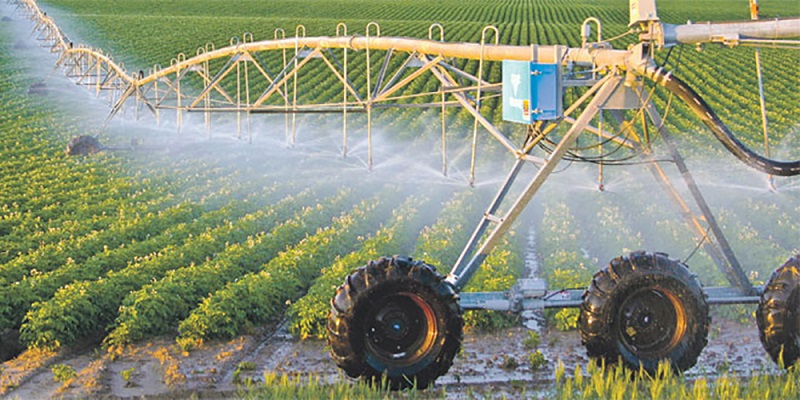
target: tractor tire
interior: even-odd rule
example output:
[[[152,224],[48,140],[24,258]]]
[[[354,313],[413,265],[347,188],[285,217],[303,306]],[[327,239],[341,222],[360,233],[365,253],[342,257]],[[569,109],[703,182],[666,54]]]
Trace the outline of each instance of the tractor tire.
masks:
[[[327,326],[330,353],[336,364],[351,378],[360,378],[374,384],[381,384],[384,376],[389,387],[394,390],[414,387],[420,389],[426,388],[440,376],[447,372],[460,349],[463,336],[463,319],[456,292],[433,267],[422,262],[396,256],[372,261],[354,271],[337,290],[332,300]]]
[[[616,363],[620,358],[626,367],[634,369],[642,368],[653,376],[657,372],[659,362],[667,360],[675,372],[684,371],[694,366],[707,341],[710,318],[706,297],[697,278],[684,264],[661,253],[652,253],[640,251],[616,258],[604,269],[595,274],[589,289],[584,293],[579,320],[582,341],[590,357],[603,359],[608,363]]]
[[[104,149],[96,137],[88,135],[81,135],[71,139],[66,148],[66,153],[68,156],[85,155],[94,154]]]
[[[796,255],[774,271],[762,294],[756,314],[756,319],[762,344],[773,360],[787,369],[800,361],[800,255]]]

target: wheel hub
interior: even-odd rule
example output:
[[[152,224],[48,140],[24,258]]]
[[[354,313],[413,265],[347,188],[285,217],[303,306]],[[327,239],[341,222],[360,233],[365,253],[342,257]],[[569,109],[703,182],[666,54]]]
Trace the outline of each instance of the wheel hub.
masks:
[[[632,293],[621,305],[617,323],[622,341],[631,350],[639,354],[662,356],[671,350],[682,338],[686,329],[686,319],[683,305],[673,293],[655,288],[643,288]]]
[[[406,365],[414,363],[428,355],[433,347],[438,331],[434,312],[430,305],[417,295],[412,293],[398,293],[381,299],[368,311],[367,318],[366,343],[370,351],[380,358],[395,365]]]

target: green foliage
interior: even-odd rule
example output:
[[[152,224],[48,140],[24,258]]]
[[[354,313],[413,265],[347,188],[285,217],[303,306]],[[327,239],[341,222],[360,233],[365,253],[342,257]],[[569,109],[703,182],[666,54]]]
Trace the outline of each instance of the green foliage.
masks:
[[[265,373],[262,383],[241,387],[235,396],[245,400],[268,399],[385,399],[396,397],[396,393],[389,389],[387,382],[368,383],[363,381],[352,382],[345,380],[340,380],[333,384],[327,384],[323,378],[312,374],[280,375],[273,373]],[[406,399],[433,399],[446,397],[446,392],[444,388],[440,390],[409,390],[402,393],[402,397]]]
[[[201,234],[193,236],[179,246],[167,246],[158,252],[135,260],[136,262],[119,271],[111,271],[96,280],[79,282],[62,287],[46,302],[35,303],[26,316],[21,328],[21,340],[30,347],[43,348],[57,348],[62,345],[72,343],[84,335],[94,331],[112,322],[117,315],[120,305],[126,294],[154,279],[163,276],[172,270],[195,263],[199,263],[221,251],[231,244],[246,241],[249,237],[258,233],[271,223],[275,223],[274,217],[290,206],[292,202],[276,203],[276,212],[243,217],[235,221],[225,221],[216,226],[208,227]]]
[[[580,232],[575,223],[575,218],[566,204],[561,202],[546,207],[538,236],[538,245],[539,253],[542,257],[542,269],[551,290],[586,288],[591,281],[593,273],[586,265],[593,265],[592,261],[585,256],[579,240]],[[555,311],[549,309],[546,314],[550,323],[559,330],[568,330],[577,328],[577,318],[579,310],[566,308]]]
[[[532,371],[536,371],[541,369],[546,366],[548,362],[544,355],[540,350],[536,350],[536,351],[529,353],[527,357],[528,358],[528,362]]]
[[[508,370],[514,370],[518,368],[519,367],[519,363],[515,357],[506,355],[503,355],[503,360],[500,365],[501,368]]]
[[[131,368],[120,371],[120,375],[125,382],[126,386],[130,386],[132,383],[131,381],[133,377],[136,372],[136,367],[131,367]]]
[[[234,337],[245,328],[273,320],[284,311],[285,305],[298,297],[319,274],[322,268],[330,264],[337,258],[352,251],[362,238],[360,233],[374,223],[381,214],[379,206],[392,205],[387,199],[374,198],[358,204],[348,213],[336,218],[330,226],[318,229],[317,233],[290,247],[265,264],[259,272],[244,275],[238,281],[230,283],[205,298],[202,302],[179,326],[178,344],[187,351],[208,339]],[[380,196],[390,196],[389,192],[381,192]]]
[[[800,394],[800,369],[794,368],[783,374],[757,374],[748,379],[737,377],[735,373],[724,372],[714,380],[702,376],[691,381],[682,375],[675,374],[668,363],[661,363],[655,376],[650,376],[642,370],[634,371],[624,368],[621,364],[611,367],[604,364],[590,363],[585,374],[577,367],[573,376],[566,376],[563,363],[559,362],[556,371],[556,399],[619,399],[642,398],[665,399],[732,399],[753,398],[776,399],[797,398]]]
[[[242,242],[229,245],[211,260],[170,271],[165,277],[128,294],[123,301],[113,330],[105,340],[106,345],[119,346],[129,344],[150,335],[167,333],[197,305],[204,296],[221,288],[227,283],[247,273],[254,272],[292,243],[296,243],[319,228],[326,221],[335,216],[349,199],[347,190],[338,195],[314,206],[304,208],[291,218],[279,224],[269,232],[261,233]],[[276,225],[284,215],[310,201],[310,194],[298,196],[289,196],[267,210],[247,215],[262,226]]]
[[[240,376],[242,372],[247,371],[253,371],[256,367],[255,363],[251,362],[245,362],[240,362],[236,367],[233,374],[232,379],[233,383],[241,383],[241,380]]]
[[[523,266],[523,262],[521,258],[522,250],[517,242],[513,240],[514,232],[512,231],[504,236],[499,244],[491,252],[481,267],[471,280],[465,291],[502,291],[510,289],[520,276]],[[469,310],[464,313],[464,319],[467,326],[483,329],[498,329],[513,326],[517,321],[517,316],[514,314],[482,310]]]
[[[171,220],[153,224],[153,218],[144,218],[134,224],[156,225],[144,240],[132,240],[115,248],[104,246],[103,250],[94,254],[82,263],[70,258],[61,267],[51,271],[37,274],[21,281],[15,285],[0,288],[0,327],[7,326],[16,327],[20,325],[25,314],[34,302],[45,300],[53,295],[57,289],[72,282],[92,279],[105,273],[123,268],[132,260],[158,251],[167,246],[180,245],[191,236],[202,233],[207,226],[220,224],[229,219],[242,217],[252,211],[238,203],[232,203],[219,209],[204,212],[198,207],[191,207],[196,211],[188,215],[175,211],[175,206],[158,215],[162,218]],[[186,208],[182,205],[177,208]]]
[[[446,267],[451,266],[456,262],[464,242],[468,239],[472,223],[479,215],[478,207],[480,200],[475,191],[468,190],[457,193],[449,202],[445,203],[435,224],[429,227],[425,227],[420,233],[414,253],[419,258],[431,265]]]
[[[335,260],[330,266],[323,268],[320,275],[309,289],[307,294],[294,303],[288,308],[287,314],[290,318],[290,331],[295,335],[303,339],[311,337],[322,339],[327,335],[326,327],[327,319],[330,308],[330,300],[335,293],[336,287],[342,284],[347,275],[360,265],[388,254],[397,253],[402,254],[404,249],[408,249],[416,236],[420,222],[420,211],[430,200],[411,197],[400,206],[394,210],[392,220],[370,237],[364,240],[359,249]]]
[[[538,348],[541,343],[541,339],[540,335],[537,331],[529,330],[527,332],[527,337],[523,341],[523,346],[528,350],[534,350]]]
[[[53,379],[57,382],[64,384],[73,379],[77,378],[77,373],[73,367],[65,364],[56,364],[50,369],[53,374]]]

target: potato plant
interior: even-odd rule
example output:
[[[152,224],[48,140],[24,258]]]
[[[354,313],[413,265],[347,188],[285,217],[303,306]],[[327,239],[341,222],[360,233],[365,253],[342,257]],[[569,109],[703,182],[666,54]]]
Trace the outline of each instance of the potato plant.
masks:
[[[420,215],[419,209],[430,203],[430,200],[411,197],[393,211],[393,218],[376,232],[362,242],[358,249],[337,259],[331,265],[322,267],[320,276],[316,278],[304,296],[291,304],[287,311],[290,321],[290,331],[295,335],[303,339],[310,338],[325,339],[327,318],[330,310],[330,300],[336,289],[353,270],[357,266],[384,255],[410,248],[419,231]]]
[[[301,240],[321,227],[318,223],[334,217],[349,200],[348,192],[344,191],[336,196],[296,212],[293,217],[279,223],[271,230],[254,236],[243,242],[230,245],[210,260],[170,271],[165,277],[128,294],[123,301],[113,329],[105,341],[108,345],[122,346],[140,340],[146,336],[171,332],[178,321],[186,317],[203,297],[221,288],[226,284],[245,274],[254,272],[288,246]],[[253,220],[258,220],[266,226],[275,224],[287,213],[310,200],[309,192],[303,195],[288,197],[280,202],[280,206],[247,215]]]
[[[328,265],[335,259],[350,252],[362,238],[361,233],[381,217],[381,208],[387,206],[387,202],[378,196],[388,196],[390,192],[381,192],[377,197],[360,202],[349,212],[335,218],[331,225],[319,229],[315,234],[288,248],[262,266],[261,271],[243,275],[238,281],[229,284],[204,298],[201,303],[179,326],[178,344],[187,350],[209,339],[233,337],[249,326],[270,322],[283,312],[286,304],[294,300],[308,288],[323,266]]]
[[[145,284],[154,278],[163,276],[172,270],[195,263],[199,263],[221,251],[231,244],[246,241],[249,237],[262,232],[272,213],[268,213],[260,218],[245,216],[235,221],[224,221],[219,225],[208,227],[200,234],[192,237],[181,245],[165,247],[158,252],[143,257],[122,270],[109,272],[95,280],[89,280],[67,285],[58,290],[52,298],[44,302],[36,303],[26,316],[21,329],[21,339],[30,347],[56,348],[73,342],[81,337],[110,323],[116,318],[121,303],[127,293]],[[282,208],[291,207],[292,201],[276,204],[276,214],[281,214]]]

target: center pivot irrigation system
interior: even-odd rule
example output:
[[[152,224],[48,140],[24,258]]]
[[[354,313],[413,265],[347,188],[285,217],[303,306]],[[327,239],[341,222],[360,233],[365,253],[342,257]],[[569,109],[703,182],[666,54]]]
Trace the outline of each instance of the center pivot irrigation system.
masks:
[[[800,175],[800,161],[780,162],[758,154],[742,144],[691,86],[657,64],[655,54],[680,44],[716,43],[729,47],[746,46],[800,50],[800,18],[758,20],[756,0],[751,0],[751,21],[673,25],[660,22],[654,0],[630,0],[630,33],[638,33],[638,41],[621,51],[602,39],[601,21],[590,17],[582,24],[582,47],[499,45],[497,28],[485,27],[480,43],[445,43],[443,26],[431,25],[426,39],[381,36],[378,23],[367,24],[365,36],[347,34],[347,25],[338,24],[335,37],[305,37],[305,28],[298,25],[294,38],[277,29],[273,40],[255,41],[250,33],[222,48],[201,47],[192,58],[180,53],[169,65],[131,74],[99,50],[73,45],[33,0],[12,1],[36,23],[36,38],[60,56],[57,65],[77,82],[107,96],[112,107],[108,119],[132,107],[138,119],[145,108],[158,121],[170,114],[180,130],[184,113],[202,113],[210,136],[212,122],[233,120],[240,137],[252,138],[251,120],[261,114],[285,114],[286,142],[295,143],[297,113],[337,113],[343,115],[341,155],[348,156],[348,114],[366,113],[367,163],[372,168],[372,113],[381,108],[440,108],[442,113],[442,169],[447,175],[445,108],[460,107],[474,117],[469,183],[473,183],[478,130],[482,127],[516,161],[449,274],[443,275],[423,262],[398,256],[382,258],[355,270],[336,291],[327,325],[332,358],[348,375],[371,380],[385,375],[392,387],[426,387],[449,369],[462,344],[462,309],[516,311],[580,306],[579,328],[589,356],[654,372],[662,359],[681,372],[693,366],[707,341],[710,304],[758,303],[757,322],[765,349],[775,361],[790,365],[800,360],[800,254],[775,270],[767,286],[754,287],[741,266],[691,174],[653,101],[657,86],[687,105],[733,156],[771,177]],[[616,258],[594,276],[589,289],[549,292],[543,279],[522,279],[507,292],[461,293],[484,260],[562,160],[591,160],[574,145],[581,133],[595,136],[600,148],[604,142],[640,158],[678,208],[698,240],[731,284],[727,287],[703,287],[685,264],[662,253],[638,251]],[[481,103],[502,96],[503,119],[525,125],[524,142],[519,146],[482,113]],[[650,143],[660,137],[696,208],[689,206],[654,156]],[[488,64],[502,62],[502,82],[484,77]],[[528,182],[512,190],[526,164],[537,169]],[[328,93],[315,103],[300,95],[304,87]],[[99,148],[94,138],[72,141],[75,147]],[[601,151],[594,161],[610,164],[620,159]],[[433,76],[438,83],[434,90],[414,82]],[[590,41],[592,24],[597,27],[597,41]],[[568,87],[578,94],[569,98],[563,94]],[[532,153],[538,146],[546,150],[541,157]],[[761,91],[765,138],[767,124]],[[494,44],[486,41],[494,33]]]

